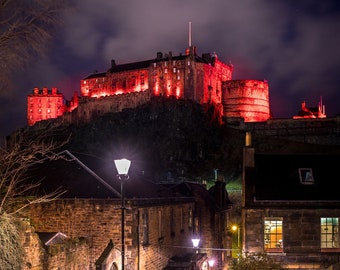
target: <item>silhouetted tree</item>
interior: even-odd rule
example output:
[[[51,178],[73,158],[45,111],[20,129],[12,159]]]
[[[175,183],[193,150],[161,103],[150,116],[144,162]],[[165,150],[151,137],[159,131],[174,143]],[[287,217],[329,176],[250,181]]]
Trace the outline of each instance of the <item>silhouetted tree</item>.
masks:
[[[24,261],[24,251],[21,244],[20,238],[21,226],[20,213],[28,206],[34,204],[52,201],[62,194],[64,190],[58,190],[40,197],[35,196],[34,189],[39,186],[40,178],[33,182],[28,180],[30,167],[36,163],[44,159],[55,159],[60,157],[55,152],[62,144],[51,141],[46,141],[45,133],[41,131],[40,135],[34,136],[30,136],[24,133],[18,133],[12,139],[10,147],[4,148],[0,148],[0,241],[1,245],[0,252],[0,268],[8,270],[22,269]]]
[[[21,68],[34,57],[43,55],[47,50],[49,42],[53,36],[57,26],[62,24],[61,16],[62,12],[67,9],[67,1],[61,0],[56,1],[52,0],[1,0],[0,3],[0,87],[0,94],[10,83],[10,76],[14,70]]]

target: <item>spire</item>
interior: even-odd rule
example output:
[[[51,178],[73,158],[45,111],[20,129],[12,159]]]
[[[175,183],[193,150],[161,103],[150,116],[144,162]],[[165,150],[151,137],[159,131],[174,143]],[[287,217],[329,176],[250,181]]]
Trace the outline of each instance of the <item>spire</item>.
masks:
[[[191,43],[191,20],[189,23],[189,46],[190,48],[192,44]]]

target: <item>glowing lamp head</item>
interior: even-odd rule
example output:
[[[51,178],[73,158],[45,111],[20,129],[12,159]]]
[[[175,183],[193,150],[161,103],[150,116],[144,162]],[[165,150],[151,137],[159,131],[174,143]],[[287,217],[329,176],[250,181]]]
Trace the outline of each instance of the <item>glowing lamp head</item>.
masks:
[[[192,239],[193,246],[194,248],[198,248],[200,240],[201,239],[195,238]]]
[[[208,262],[209,267],[213,267],[215,263],[215,260],[213,259],[209,259]]]
[[[124,158],[125,159],[115,160],[114,159],[115,165],[119,175],[127,175],[130,167],[131,161]]]
[[[231,227],[232,231],[237,231],[238,230],[238,226],[236,225],[234,225]]]

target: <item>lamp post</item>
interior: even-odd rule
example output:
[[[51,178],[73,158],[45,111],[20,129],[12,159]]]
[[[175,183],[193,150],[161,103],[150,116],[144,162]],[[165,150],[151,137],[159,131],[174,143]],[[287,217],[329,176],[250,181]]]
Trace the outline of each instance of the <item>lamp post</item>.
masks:
[[[125,256],[125,236],[124,232],[125,228],[125,198],[124,181],[129,179],[129,177],[128,173],[131,162],[130,160],[125,159],[122,159],[118,160],[114,160],[116,168],[118,172],[117,178],[120,180],[121,186],[121,246],[122,244],[121,251],[121,270],[124,270]]]
[[[231,229],[233,230],[231,231],[237,232],[237,247],[239,250],[240,246],[240,229],[238,225],[233,225]]]

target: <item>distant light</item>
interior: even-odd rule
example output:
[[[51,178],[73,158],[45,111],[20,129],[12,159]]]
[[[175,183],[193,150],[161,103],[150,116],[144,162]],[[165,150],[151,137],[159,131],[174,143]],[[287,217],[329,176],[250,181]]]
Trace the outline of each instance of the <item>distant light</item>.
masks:
[[[192,240],[193,246],[194,248],[198,248],[200,240],[201,239],[195,238],[193,239]]]
[[[209,267],[213,267],[215,263],[215,260],[213,259],[209,259],[208,262]]]

